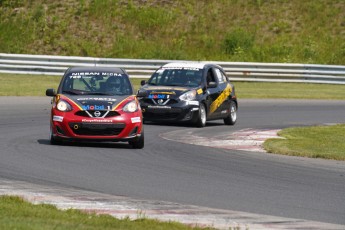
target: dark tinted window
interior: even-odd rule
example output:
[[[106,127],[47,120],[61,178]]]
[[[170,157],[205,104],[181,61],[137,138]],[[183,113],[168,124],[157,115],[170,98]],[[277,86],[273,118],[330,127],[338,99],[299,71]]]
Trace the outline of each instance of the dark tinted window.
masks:
[[[188,86],[192,87],[201,85],[202,79],[202,69],[190,68],[184,68],[170,69],[162,68],[158,70],[157,70],[150,79],[149,78],[148,84],[154,85],[167,86]]]
[[[64,79],[62,86],[62,90],[64,93],[77,94],[86,94],[123,95],[129,95],[133,94],[132,87],[127,75],[123,74],[108,72],[76,72],[74,73],[69,73]]]

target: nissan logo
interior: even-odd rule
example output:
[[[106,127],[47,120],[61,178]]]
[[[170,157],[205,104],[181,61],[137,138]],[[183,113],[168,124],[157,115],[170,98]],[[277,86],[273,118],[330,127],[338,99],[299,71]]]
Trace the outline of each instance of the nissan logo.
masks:
[[[161,104],[159,105],[163,104],[164,100],[163,99],[159,99],[157,102],[159,103],[157,104]]]
[[[94,114],[95,117],[97,117],[101,116],[101,112],[99,111],[95,111]]]

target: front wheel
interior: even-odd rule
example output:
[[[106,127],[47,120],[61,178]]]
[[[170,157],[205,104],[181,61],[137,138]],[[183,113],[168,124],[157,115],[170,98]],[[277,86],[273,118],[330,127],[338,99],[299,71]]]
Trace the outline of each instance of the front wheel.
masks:
[[[231,101],[230,104],[230,112],[228,116],[229,117],[224,118],[224,123],[227,125],[234,125],[236,123],[237,119],[237,107],[235,102],[233,101]]]
[[[130,146],[131,144],[133,148],[136,149],[140,149],[144,148],[144,132],[142,132],[140,136],[134,140],[130,141],[129,142]]]
[[[59,145],[61,144],[61,140],[59,140],[55,137],[54,137],[53,133],[52,126],[50,126],[50,133],[49,140],[51,145]]]
[[[205,127],[207,118],[205,106],[204,104],[200,103],[198,117],[197,116],[196,126],[200,128],[203,127]]]

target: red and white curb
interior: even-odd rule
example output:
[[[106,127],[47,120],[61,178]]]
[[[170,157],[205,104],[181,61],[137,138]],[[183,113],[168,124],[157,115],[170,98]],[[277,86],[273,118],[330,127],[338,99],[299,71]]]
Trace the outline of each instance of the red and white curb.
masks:
[[[216,136],[212,138],[208,137],[203,137],[193,134],[194,129],[190,130],[178,130],[162,134],[159,135],[165,139],[178,142],[189,144],[204,146],[220,148],[226,149],[259,152],[266,152],[262,146],[265,140],[271,138],[282,138],[277,135],[279,129],[269,130],[245,129],[228,134],[224,135]]]
[[[0,195],[10,195],[19,196],[26,200],[35,204],[45,203],[54,205],[60,209],[78,209],[86,212],[100,214],[107,214],[120,219],[123,218],[137,219],[144,218],[156,219],[162,221],[176,221],[190,226],[211,227],[218,229],[248,229],[253,230],[258,229],[260,230],[265,229],[301,229],[336,230],[345,229],[345,225],[340,225],[297,219],[293,219],[273,216],[263,215],[234,211],[208,208],[169,202],[134,199],[126,197],[110,195],[74,189],[65,188],[54,186],[47,186],[37,185],[25,182],[5,180],[0,180]]]

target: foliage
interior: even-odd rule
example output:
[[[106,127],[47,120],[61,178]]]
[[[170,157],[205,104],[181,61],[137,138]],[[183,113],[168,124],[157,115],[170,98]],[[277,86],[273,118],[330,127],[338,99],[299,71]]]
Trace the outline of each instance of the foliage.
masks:
[[[126,58],[169,59],[196,60],[275,62],[329,64],[345,65],[345,2],[341,0],[272,1],[258,0],[221,0],[217,1],[199,0],[184,1],[180,0],[81,0],[77,1],[27,0],[0,0],[0,53],[16,53]]]

